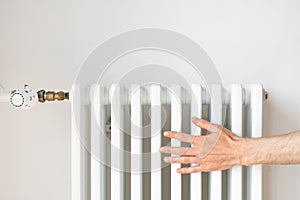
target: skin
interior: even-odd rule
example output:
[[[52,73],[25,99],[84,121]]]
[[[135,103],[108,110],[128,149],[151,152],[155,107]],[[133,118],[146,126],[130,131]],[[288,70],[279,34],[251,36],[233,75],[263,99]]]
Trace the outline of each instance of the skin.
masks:
[[[199,172],[207,172],[228,169],[232,167],[241,165],[248,166],[256,164],[300,164],[300,131],[297,131],[279,136],[256,138],[242,138],[237,136],[229,130],[220,125],[211,123],[205,120],[194,117],[191,119],[195,125],[210,132],[210,134],[203,136],[194,136],[190,134],[183,133],[172,131],[166,131],[163,136],[173,139],[179,140],[182,142],[192,143],[192,147],[179,147],[165,146],[160,148],[160,152],[173,155],[164,158],[164,161],[168,163],[173,163],[192,164],[194,166],[176,169],[178,173],[185,174]]]

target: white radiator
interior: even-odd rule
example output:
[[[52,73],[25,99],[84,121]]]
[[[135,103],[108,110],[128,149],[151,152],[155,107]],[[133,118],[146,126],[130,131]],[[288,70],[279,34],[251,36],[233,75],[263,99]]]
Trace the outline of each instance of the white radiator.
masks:
[[[186,145],[174,140],[170,141],[162,136],[163,131],[171,129],[199,135],[203,132],[191,123],[191,116],[207,119],[214,123],[222,124],[240,136],[257,137],[262,136],[262,108],[264,91],[261,85],[254,84],[245,86],[234,84],[224,88],[219,85],[210,85],[210,93],[198,84],[192,84],[190,88],[183,88],[178,85],[173,85],[168,88],[156,84],[144,86],[133,85],[129,86],[120,86],[115,84],[110,86],[95,85],[88,87],[74,85],[71,93],[72,107],[72,200],[166,200],[170,199],[175,200],[258,200],[262,200],[262,165],[247,167],[235,167],[229,170],[206,173],[198,173],[187,175],[181,175],[176,172],[177,164],[168,165],[161,161],[163,156],[159,152],[160,146],[171,144],[175,146]]]

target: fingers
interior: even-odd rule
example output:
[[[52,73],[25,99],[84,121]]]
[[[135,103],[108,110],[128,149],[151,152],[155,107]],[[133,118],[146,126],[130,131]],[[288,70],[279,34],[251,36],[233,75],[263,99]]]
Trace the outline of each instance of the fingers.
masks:
[[[192,117],[192,121],[195,125],[208,131],[212,133],[217,133],[221,131],[222,131],[222,126],[215,124],[209,122],[203,119],[198,118],[196,117]]]
[[[203,139],[203,138],[199,136],[196,137],[196,136],[184,133],[173,131],[166,131],[165,133],[164,131],[164,136],[182,141],[182,142],[193,143],[191,144],[200,143]]]
[[[196,157],[191,157],[185,156],[179,157],[175,156],[173,157],[165,157],[164,160],[165,162],[170,163],[178,163],[187,164],[196,163],[200,160]]]
[[[160,150],[163,153],[173,154],[180,155],[185,155],[194,156],[198,154],[199,152],[200,151],[194,148],[184,147],[179,147],[163,146],[165,147],[161,147]]]
[[[177,169],[177,172],[181,174],[186,174],[200,172],[207,172],[210,171],[201,165],[200,166],[196,166],[181,168]]]
[[[197,165],[199,166],[194,166],[182,168],[177,169],[177,172],[181,174],[186,174],[200,172],[209,172],[219,170],[221,170],[216,167],[212,168],[214,167],[209,167],[205,165]]]
[[[177,172],[181,174],[186,174],[200,172],[209,172],[214,171],[225,170],[230,168],[234,166],[232,165],[207,165],[203,164],[205,165],[200,165],[196,166],[181,168],[177,169]]]

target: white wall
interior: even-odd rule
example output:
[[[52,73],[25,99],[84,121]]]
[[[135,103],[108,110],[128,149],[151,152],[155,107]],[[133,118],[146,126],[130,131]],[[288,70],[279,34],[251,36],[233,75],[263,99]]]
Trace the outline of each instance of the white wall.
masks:
[[[300,62],[300,2],[296,0],[274,1],[261,0],[249,1],[244,0],[212,1],[176,1],[172,0],[160,1],[106,1],[50,0],[46,1],[30,0],[22,0],[16,1],[0,0],[0,83],[10,89],[16,88],[25,83],[31,84],[37,88],[69,90],[82,61],[94,47],[114,35],[124,31],[144,27],[157,27],[170,29],[184,34],[196,41],[205,49],[216,65],[225,83],[246,83],[261,82],[270,94],[270,100],[265,104],[264,129],[264,136],[274,135],[300,129],[300,90],[299,86]],[[63,103],[39,105],[29,111],[15,111],[6,104],[0,104],[0,199],[11,200],[70,200],[70,107],[67,102]],[[264,200],[300,199],[300,191],[297,187],[300,183],[300,166],[264,166]]]

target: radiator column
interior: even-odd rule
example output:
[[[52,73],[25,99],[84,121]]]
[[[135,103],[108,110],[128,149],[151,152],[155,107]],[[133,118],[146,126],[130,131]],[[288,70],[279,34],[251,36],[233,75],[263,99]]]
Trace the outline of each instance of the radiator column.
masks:
[[[122,117],[121,93],[121,89],[119,85],[113,84],[111,87],[110,97],[111,101],[111,191],[111,200],[125,200],[124,179],[124,173],[123,171],[125,167],[124,164],[124,134],[122,130],[121,131],[122,125]]]
[[[202,116],[202,89],[200,84],[192,84],[191,87],[192,91],[191,96],[191,117],[195,116],[201,118]],[[198,173],[192,173],[190,176],[190,199],[193,200],[201,200],[202,198],[202,173],[200,172]],[[192,123],[191,124],[191,134],[197,136],[201,135],[201,129]]]
[[[250,100],[251,114],[251,137],[255,138],[263,136],[262,135],[262,114],[263,108],[262,110],[263,100],[263,96],[264,92],[262,86],[257,84],[251,86],[251,96]],[[253,165],[255,166],[250,166],[250,179],[249,188],[248,188],[250,192],[247,194],[249,195],[248,199],[251,200],[262,200],[262,165]]]
[[[142,157],[143,153],[143,134],[142,130],[143,124],[141,97],[141,90],[139,86],[135,85],[134,84],[131,88],[132,93],[131,96],[131,200],[139,200],[143,199],[143,161]]]
[[[161,86],[159,85],[153,84],[151,87],[151,200],[161,200],[162,198],[162,189],[161,191],[162,186],[161,184],[162,180],[161,159],[161,155],[159,151],[159,149],[161,146],[161,140],[162,122],[161,124],[162,118],[162,114],[161,93]]]
[[[211,91],[210,95],[211,95],[210,116],[210,120],[212,123],[219,124],[223,125],[222,114],[223,110],[222,103],[223,105],[222,91],[222,87],[219,85],[212,85],[211,87]],[[209,196],[210,200],[222,200],[222,171],[215,171],[210,173],[209,186]]]
[[[231,91],[230,106],[231,110],[231,114],[230,118],[231,124],[231,131],[235,133],[237,135],[241,137],[243,136],[243,91],[241,85],[233,85],[230,87]],[[242,200],[243,198],[243,177],[242,179],[243,174],[242,167],[240,166],[236,166],[229,170],[228,176],[229,180],[229,189],[228,194],[229,200]]]
[[[171,130],[174,131],[181,132],[182,130],[182,117],[181,96],[181,87],[178,85],[173,85],[171,89],[171,118]],[[177,169],[181,167],[181,164],[171,164],[171,199],[174,200],[181,200],[182,198],[182,179],[181,174],[177,173]],[[181,146],[181,142],[180,141],[175,139],[171,139],[171,146]],[[171,155],[174,156],[179,156],[177,155]]]

